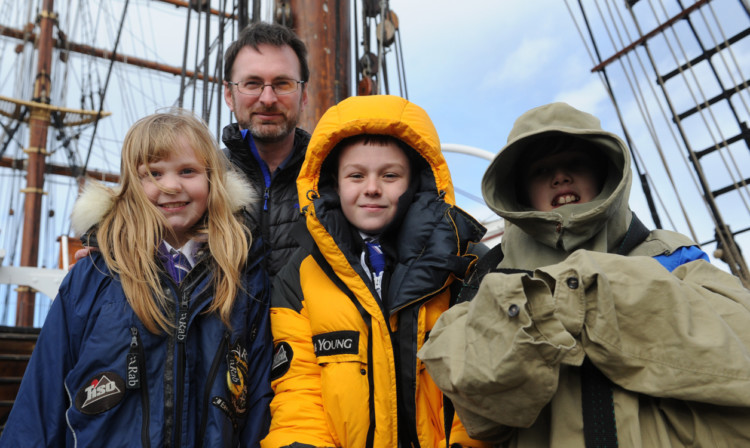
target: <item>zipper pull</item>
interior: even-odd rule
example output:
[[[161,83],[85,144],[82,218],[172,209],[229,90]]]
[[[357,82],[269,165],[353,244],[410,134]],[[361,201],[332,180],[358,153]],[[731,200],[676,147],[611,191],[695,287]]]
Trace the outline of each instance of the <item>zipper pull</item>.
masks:
[[[130,350],[127,356],[127,383],[126,385],[127,389],[138,389],[141,387],[140,378],[139,358],[142,353],[142,349],[138,335],[138,331],[136,327],[130,327],[131,337]]]
[[[268,200],[270,196],[270,187],[266,187],[264,191],[264,211],[268,211]]]
[[[131,334],[131,341],[130,348],[131,346],[131,351],[138,348],[139,345],[138,340],[138,331],[136,327],[132,327],[130,328]]]

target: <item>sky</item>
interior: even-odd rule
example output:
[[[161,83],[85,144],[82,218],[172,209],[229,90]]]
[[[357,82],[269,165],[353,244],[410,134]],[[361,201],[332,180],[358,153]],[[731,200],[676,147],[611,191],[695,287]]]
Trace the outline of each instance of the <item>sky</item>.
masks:
[[[390,7],[399,17],[408,83],[409,99],[425,108],[434,121],[443,142],[468,145],[495,153],[501,149],[516,118],[529,109],[560,100],[600,118],[603,129],[624,136],[618,116],[600,75],[592,73],[592,46],[587,36],[585,45],[576,25],[584,26],[578,2],[557,0],[483,2],[472,0],[462,1],[460,8],[450,0],[430,1],[429,12],[419,2],[391,0]],[[657,99],[654,74],[637,67],[650,66],[643,46],[606,69],[643,169],[654,181],[652,188],[659,191],[663,205],[656,204],[663,227],[685,233],[701,243],[713,239],[713,225],[683,158],[687,152],[675,142],[667,123],[652,118],[658,142],[654,143],[640,115],[646,109],[654,117],[666,101]],[[623,9],[624,2],[583,2],[603,60],[613,55],[613,40],[621,48],[638,38],[639,33]],[[731,36],[749,27],[748,14],[737,0],[717,1],[694,16],[693,23],[704,43]],[[491,220],[495,214],[473,198],[481,199],[480,181],[488,162],[471,156],[447,154],[455,184],[469,195],[458,195],[459,204],[481,220]],[[711,97],[721,90],[704,65],[696,67],[692,92],[674,80],[667,82],[667,90],[678,112],[696,104],[694,97]],[[676,40],[670,29],[666,37],[650,39],[648,47],[661,74],[678,66],[671,52],[697,57],[700,51],[690,39]],[[734,53],[714,59],[726,88],[750,78],[750,38],[735,44]],[[710,134],[727,137],[740,131],[725,106],[716,112],[718,125],[705,125],[696,117],[685,119],[686,132],[698,151],[708,144]],[[656,25],[679,12],[677,1],[640,1],[634,8],[643,34],[653,29]],[[750,227],[747,188],[742,196],[728,194],[716,200],[733,230]],[[638,178],[633,181],[630,206],[649,228],[655,226]],[[734,144],[728,164],[740,167],[736,179],[750,177],[748,146]],[[712,155],[703,159],[712,190],[727,184],[729,176]],[[741,120],[748,122],[748,90],[732,98]],[[623,17],[628,26],[606,34],[601,17]],[[676,188],[670,184],[669,177],[655,148],[662,147]],[[637,87],[646,92],[641,107],[634,99],[632,84],[640,82]],[[635,67],[641,81],[626,78],[624,68]],[[689,34],[684,20],[673,27],[681,36]],[[735,75],[733,84],[721,68],[723,61]],[[740,244],[750,248],[750,236],[746,233],[737,238]],[[712,245],[705,249],[712,256]]]
[[[390,8],[397,16],[409,100],[424,108],[433,120],[442,142],[469,146],[495,153],[502,148],[516,118],[527,110],[553,101],[564,101],[601,119],[603,129],[625,135],[600,76],[591,72],[595,62],[576,25],[583,26],[577,0],[461,0],[390,0]],[[104,109],[114,113],[99,126],[89,167],[118,172],[118,149],[127,128],[140,117],[175,103],[178,77],[153,73],[120,64],[112,73]],[[628,129],[642,163],[662,197],[659,210],[664,227],[690,235],[700,242],[713,238],[713,227],[679,152],[666,153],[677,188],[672,189],[655,146],[668,147],[672,132],[662,123],[654,123],[655,133],[665,139],[656,146],[642,124]],[[174,17],[185,13],[155,0],[131,0],[119,52],[177,66],[181,65],[185,21]],[[113,48],[124,0],[100,1],[101,9],[85,8],[83,14],[61,14],[60,25],[74,42],[90,42],[95,34],[97,47]],[[497,218],[482,202],[480,180],[490,162],[473,156],[446,153],[456,189],[458,205],[485,223]],[[64,105],[75,108],[81,101],[81,89],[88,92],[87,108],[96,109],[97,88],[107,80],[106,63],[91,72],[78,55],[65,64],[55,57],[53,69],[57,95],[62,94],[62,79],[68,82]],[[624,65],[648,65],[643,48],[638,49],[641,58],[615,63],[608,70],[623,116],[636,123],[643,107],[656,112],[664,101],[646,98],[641,106],[630,97],[631,81],[620,74]],[[33,52],[29,43],[21,53],[14,52],[16,42],[0,39],[0,95],[30,97],[30,91],[15,88],[29,72],[19,57]],[[623,14],[623,2],[582,0],[597,36],[603,60],[615,53],[610,39],[623,42],[620,48],[639,36],[632,24],[610,38],[600,26],[598,15]],[[715,0],[700,11],[719,17],[723,30],[714,29],[711,33],[732,35],[750,26],[749,14],[740,7],[742,0]],[[746,191],[742,197],[722,197],[720,205],[733,229],[750,227],[749,197]],[[678,11],[677,0],[641,0],[636,6],[644,33],[656,26],[648,8],[656,8],[661,23]],[[56,228],[63,228],[74,197],[51,194],[44,200],[58,211],[41,226],[46,238],[54,239]],[[733,58],[738,79],[750,80],[750,37],[737,44]],[[654,224],[638,180],[634,180],[630,206],[649,228]],[[17,16],[32,17],[26,2],[0,0],[0,22],[5,23]],[[648,46],[662,72],[676,67],[665,45],[655,38]],[[219,108],[212,110],[210,124],[215,133],[229,121],[229,110],[218,97]],[[750,151],[741,146],[733,151],[742,178],[750,177]],[[0,249],[15,243],[19,230],[0,224]],[[709,132],[700,123],[690,122],[686,132],[703,146]],[[717,162],[710,161],[713,189],[725,184],[727,176]],[[720,90],[705,69],[698,68],[697,85],[708,90]],[[677,89],[671,95],[679,111],[687,108],[692,99],[686,91]],[[737,104],[741,120],[747,121],[750,99],[745,92]],[[84,134],[72,144],[84,159],[89,142]],[[4,155],[22,158],[23,137],[17,137],[19,143],[10,147]],[[731,124],[727,110],[718,110],[720,125],[711,127],[715,134],[727,123]],[[44,266],[56,265],[56,247],[40,260]],[[681,212],[680,205],[696,218],[689,226]],[[0,197],[0,208],[19,208],[20,196],[8,206]],[[49,158],[65,164],[64,151],[58,150]],[[750,249],[750,231],[739,238],[740,244]],[[192,23],[189,40],[205,32]],[[653,83],[654,76],[644,75],[641,88]],[[270,17],[269,1],[263,5],[263,17]],[[194,65],[198,59],[191,53],[188,60]],[[730,125],[723,134],[737,132]],[[696,48],[685,49],[694,58]],[[16,186],[23,180],[12,178]],[[392,81],[391,92],[397,89]]]
[[[556,101],[565,101],[578,108],[597,115],[610,113],[607,96],[598,78],[589,71],[591,64],[564,3],[558,0],[485,2],[471,0],[462,2],[459,9],[454,1],[440,0],[431,2],[428,13],[414,2],[393,0],[390,8],[399,15],[407,76],[409,99],[424,108],[432,118],[443,142],[467,145],[496,153],[504,144],[516,118],[528,109]],[[489,162],[471,156],[447,154],[456,186],[477,198],[481,198],[480,180]],[[461,205],[481,220],[492,219],[495,214],[478,202],[466,197],[460,199]]]

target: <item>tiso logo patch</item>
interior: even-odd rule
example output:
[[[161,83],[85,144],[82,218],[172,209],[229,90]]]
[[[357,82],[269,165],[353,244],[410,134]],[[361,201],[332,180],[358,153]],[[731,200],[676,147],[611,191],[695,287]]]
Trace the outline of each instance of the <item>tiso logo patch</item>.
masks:
[[[96,375],[87,382],[76,394],[75,403],[76,408],[82,413],[90,415],[98,414],[106,411],[114,407],[123,399],[125,392],[125,382],[120,376],[113,372],[104,372]]]
[[[344,354],[357,354],[359,349],[359,332],[355,331],[337,331],[313,336],[313,340],[314,350],[317,357]]]

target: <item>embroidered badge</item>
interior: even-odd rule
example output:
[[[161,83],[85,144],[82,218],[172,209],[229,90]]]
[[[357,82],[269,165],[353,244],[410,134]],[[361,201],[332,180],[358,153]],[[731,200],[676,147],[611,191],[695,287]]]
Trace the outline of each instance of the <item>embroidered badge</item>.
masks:
[[[314,350],[317,357],[344,354],[357,354],[359,349],[359,332],[355,331],[337,331],[335,332],[325,333],[313,336],[313,340]]]
[[[101,413],[113,408],[123,399],[125,392],[125,382],[120,376],[113,372],[109,371],[98,374],[92,378],[77,392],[75,400],[75,406],[82,414],[93,415]]]
[[[232,410],[237,416],[243,416],[247,411],[247,388],[248,366],[248,357],[247,350],[238,343],[232,347],[227,356],[227,382]]]
[[[293,352],[291,346],[285,342],[281,342],[275,346],[274,355],[271,373],[271,380],[275,380],[281,377],[289,370],[293,356]]]

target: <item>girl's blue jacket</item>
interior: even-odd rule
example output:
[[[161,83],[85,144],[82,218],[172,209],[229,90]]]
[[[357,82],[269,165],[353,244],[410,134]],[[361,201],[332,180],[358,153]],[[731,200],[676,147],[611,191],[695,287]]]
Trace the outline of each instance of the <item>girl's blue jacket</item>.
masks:
[[[269,324],[267,275],[260,269],[259,257],[251,257],[239,296],[234,306],[229,330],[215,314],[204,314],[212,299],[212,266],[210,253],[199,254],[196,264],[179,287],[164,273],[162,285],[171,301],[169,313],[176,328],[169,334],[154,334],[146,330],[129,305],[117,277],[108,270],[101,255],[95,251],[88,257],[78,262],[64,280],[46,319],[0,442],[1,447],[29,446],[186,447],[257,446],[269,423],[268,407],[272,394],[269,381],[272,357]]]

